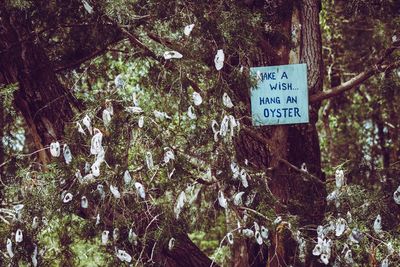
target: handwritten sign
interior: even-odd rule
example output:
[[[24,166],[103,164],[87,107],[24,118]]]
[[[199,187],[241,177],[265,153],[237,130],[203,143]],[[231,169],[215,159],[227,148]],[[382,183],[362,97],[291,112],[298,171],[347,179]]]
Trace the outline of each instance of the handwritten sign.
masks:
[[[292,64],[286,65],[262,67],[255,67],[250,69],[250,74],[257,78],[257,85],[251,89],[251,104],[253,126],[304,123],[309,123],[308,108],[307,68],[305,64]]]

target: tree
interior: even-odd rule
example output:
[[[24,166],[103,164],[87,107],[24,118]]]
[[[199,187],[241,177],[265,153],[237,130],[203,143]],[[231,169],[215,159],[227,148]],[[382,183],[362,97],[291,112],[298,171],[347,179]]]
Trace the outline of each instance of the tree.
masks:
[[[24,118],[43,164],[49,165],[48,175],[64,177],[58,186],[63,202],[55,205],[57,216],[74,213],[86,219],[91,238],[105,229],[119,229],[124,238],[114,238],[114,248],[122,247],[144,264],[164,263],[169,266],[209,266],[211,262],[187,236],[187,231],[205,228],[191,223],[188,217],[176,218],[196,214],[181,197],[200,191],[199,209],[216,220],[225,209],[224,200],[243,190],[249,204],[236,206],[229,201],[227,236],[232,233],[240,245],[232,249],[233,258],[243,266],[279,266],[283,264],[301,264],[296,256],[297,244],[289,225],[295,225],[298,229],[321,224],[324,217],[326,190],[316,126],[321,101],[351,89],[375,74],[394,69],[397,63],[387,65],[386,60],[398,46],[394,44],[377,63],[380,68],[365,71],[349,81],[322,92],[323,72],[321,35],[319,26],[320,0],[306,0],[301,2],[266,1],[265,6],[259,1],[213,3],[169,1],[155,2],[88,2],[73,1],[68,4],[55,1],[50,7],[39,0],[17,8],[10,3],[1,9],[1,61],[2,84],[18,83],[19,88],[14,94],[14,104]],[[249,89],[252,83],[247,71],[250,66],[285,64],[307,62],[310,104],[310,124],[253,128],[250,118]],[[74,179],[75,169],[82,170],[85,162],[91,161],[86,147],[94,142],[76,132],[74,122],[81,122],[85,114],[92,118],[91,126],[99,128],[104,137],[105,157],[95,156],[102,174],[100,179],[86,183],[78,174]],[[250,216],[255,221],[271,229],[269,240],[273,246],[254,246],[254,240],[243,239],[238,233],[254,223],[243,219]],[[70,146],[74,157],[72,165],[58,162],[56,167],[49,163],[49,155],[44,149],[57,139]],[[134,180],[146,188],[148,197],[136,197],[131,183],[122,183],[125,171],[135,172]],[[68,193],[76,198],[89,196],[89,210],[76,204],[69,205],[65,198]],[[126,238],[133,228],[126,225],[126,220],[134,220],[136,233],[140,236],[140,249]],[[218,49],[223,49],[226,58],[222,70],[216,71],[213,66],[214,57]],[[169,59],[163,52],[175,49],[184,55],[182,60]],[[251,181],[249,189],[243,181],[231,181],[236,169],[243,171],[243,179]],[[233,99],[234,108],[223,106],[221,100],[224,92]],[[182,28],[190,22],[195,23],[193,32],[183,36]],[[67,231],[62,231],[61,239],[67,248],[72,242]],[[80,71],[86,68],[84,81],[71,75],[73,69]],[[108,190],[106,199],[94,191],[99,184]],[[214,127],[227,121],[232,135]],[[149,158],[143,161],[143,155],[151,155],[158,160],[154,170]],[[144,131],[133,126],[138,119],[146,121]],[[301,234],[310,239],[315,238],[315,231],[305,231]],[[308,252],[305,266],[317,264]],[[112,116],[111,124],[98,120],[103,116]],[[218,197],[222,209],[209,204]],[[71,263],[70,250],[64,252],[66,263]],[[93,219],[101,215],[101,223],[93,225]],[[277,215],[282,215],[283,221],[273,224]],[[26,226],[34,241],[36,232]],[[53,188],[48,188],[54,197],[59,193]],[[244,226],[232,227],[237,219]],[[74,218],[69,216],[65,223],[70,225]],[[33,240],[28,247],[29,254],[33,251]],[[179,181],[170,182],[171,177],[180,177]],[[237,122],[241,131],[234,135]],[[199,101],[199,95],[211,102]],[[115,86],[108,80],[115,76]],[[304,163],[308,172],[299,169]],[[175,202],[175,215],[170,204]],[[130,98],[133,91],[133,107]],[[153,111],[156,119],[150,118]],[[124,190],[121,198],[119,190]]]

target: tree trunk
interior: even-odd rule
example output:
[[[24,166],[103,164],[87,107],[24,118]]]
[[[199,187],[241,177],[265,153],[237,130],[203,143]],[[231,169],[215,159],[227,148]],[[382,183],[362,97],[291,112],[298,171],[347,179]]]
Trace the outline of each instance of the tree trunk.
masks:
[[[14,104],[16,108],[23,116],[33,138],[35,146],[38,151],[40,161],[45,165],[48,161],[48,157],[44,149],[52,141],[57,140],[63,137],[64,126],[72,119],[73,114],[73,110],[78,104],[69,91],[60,83],[55,74],[52,65],[43,49],[32,33],[32,29],[29,19],[25,19],[27,15],[22,11],[9,11],[4,8],[0,10],[0,25],[1,29],[0,34],[0,70],[7,84],[18,82],[19,88],[14,94]]]
[[[299,216],[300,226],[309,225],[318,225],[323,218],[326,203],[325,202],[326,190],[322,184],[314,181],[306,181],[295,171],[288,166],[287,162],[299,168],[305,162],[308,172],[324,182],[325,178],[321,168],[321,157],[317,130],[315,124],[318,118],[319,103],[310,107],[310,123],[301,125],[281,126],[264,126],[253,129],[250,121],[244,122],[246,129],[242,130],[236,142],[236,150],[239,161],[243,162],[247,159],[255,166],[271,174],[272,169],[271,179],[268,183],[270,190],[279,201],[275,208],[277,213],[289,213]],[[319,13],[321,5],[319,0],[306,0],[299,3],[282,3],[277,7],[279,20],[276,26],[283,36],[291,36],[298,40],[299,50],[290,52],[290,40],[277,44],[268,39],[264,40],[273,48],[263,51],[262,62],[267,62],[271,65],[278,65],[298,62],[307,63],[308,77],[308,86],[309,96],[322,90],[323,71],[322,60],[322,47],[321,34],[319,26]],[[272,244],[269,248],[268,266],[281,266],[295,264],[295,254],[296,244],[291,237],[284,223],[272,233]],[[243,96],[242,102],[248,103],[249,95],[244,95],[243,91],[236,94]],[[302,28],[299,32],[292,32],[296,25]],[[301,36],[292,36],[292,33],[299,34]],[[258,66],[259,59],[253,66]],[[309,236],[316,236],[313,231]],[[312,265],[309,259],[307,265]]]
[[[219,266],[215,263],[214,263],[201,251],[199,249],[190,239],[186,234],[180,234],[175,236],[177,240],[176,241],[174,246],[171,251],[164,249],[163,254],[166,258],[165,259],[165,267],[185,267],[189,266],[198,267],[208,267],[212,266],[217,267]]]

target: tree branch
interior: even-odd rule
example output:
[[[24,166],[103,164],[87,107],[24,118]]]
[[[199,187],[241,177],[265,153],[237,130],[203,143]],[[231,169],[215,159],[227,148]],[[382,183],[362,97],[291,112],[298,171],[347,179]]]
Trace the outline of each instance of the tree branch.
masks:
[[[173,71],[178,69],[177,68],[172,61],[166,61],[163,57],[159,56],[158,56],[150,49],[140,41],[138,37],[129,31],[124,28],[120,26],[119,26],[121,31],[127,36],[129,41],[130,41],[131,45],[137,48],[143,49],[145,52],[144,56],[148,56],[152,58],[162,64],[168,69]],[[172,42],[164,39],[163,38],[164,41],[161,40],[161,37],[158,37],[154,34],[148,34],[148,35],[152,40],[160,43],[161,44],[165,45],[165,43],[169,43]],[[188,77],[184,77],[191,87],[196,91],[201,91],[201,90],[197,83],[192,80]]]
[[[372,76],[377,73],[377,69],[370,69],[366,71],[364,71],[351,79],[333,88],[310,96],[310,103],[320,102],[321,101],[338,95],[342,93],[355,87],[371,77]]]
[[[252,137],[265,145],[267,148],[268,150],[270,147],[270,143],[271,143],[269,139],[265,137],[259,132],[250,127],[246,126],[247,125],[242,125],[241,128],[241,130],[245,132]]]
[[[283,163],[292,169],[310,178],[311,178],[311,180],[321,185],[325,186],[325,183],[318,178],[313,175],[310,173],[301,169],[300,169],[286,160],[281,158],[278,160]]]
[[[118,39],[111,42],[100,48],[92,53],[81,58],[76,61],[70,63],[65,65],[59,66],[55,69],[55,71],[56,73],[71,69],[78,67],[87,61],[97,57],[103,54],[108,51],[108,48],[109,46],[119,42],[123,39],[119,38]]]
[[[383,65],[383,63],[394,51],[400,47],[400,44],[395,44],[386,50],[383,57],[377,61],[377,63],[361,73],[349,80],[341,84],[326,91],[321,92],[310,96],[310,103],[314,103],[322,101],[329,98],[334,97],[344,92],[352,89],[361,84],[368,79],[374,75],[379,73],[386,72],[390,71],[400,66],[400,61],[395,62],[387,65]]]

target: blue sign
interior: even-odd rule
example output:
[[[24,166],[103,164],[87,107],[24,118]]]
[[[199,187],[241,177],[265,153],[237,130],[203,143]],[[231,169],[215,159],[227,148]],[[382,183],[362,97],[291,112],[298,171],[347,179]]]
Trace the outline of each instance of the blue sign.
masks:
[[[250,69],[250,74],[257,79],[257,85],[251,89],[251,104],[253,126],[304,123],[309,123],[307,76],[307,68],[306,64],[292,64],[287,65],[260,67],[254,67]]]

